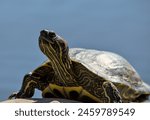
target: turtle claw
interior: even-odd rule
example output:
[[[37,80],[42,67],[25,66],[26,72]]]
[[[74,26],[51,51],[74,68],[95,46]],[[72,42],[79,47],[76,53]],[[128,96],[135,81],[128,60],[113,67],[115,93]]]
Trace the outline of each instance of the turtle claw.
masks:
[[[8,99],[12,99],[21,98],[22,94],[21,92],[13,92],[8,98]]]
[[[18,93],[19,92],[14,92],[7,98],[10,99],[14,99],[12,98],[16,99],[18,97],[16,97]]]

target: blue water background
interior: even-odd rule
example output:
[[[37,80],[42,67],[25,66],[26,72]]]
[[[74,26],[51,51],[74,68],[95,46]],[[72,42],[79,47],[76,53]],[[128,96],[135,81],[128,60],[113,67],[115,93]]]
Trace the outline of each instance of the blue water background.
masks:
[[[121,55],[127,59],[135,68],[138,72],[143,80],[150,84],[150,16],[150,0],[16,0],[12,1],[8,0],[0,0],[0,100],[6,99],[12,92],[20,89],[22,81],[23,76],[35,68],[43,62],[46,58],[39,49],[38,44],[38,38],[40,30],[45,28],[56,31],[60,35],[64,37],[68,42],[70,47],[79,47],[96,49],[101,50],[105,50],[115,52]],[[37,92],[35,97],[40,97],[40,92]]]

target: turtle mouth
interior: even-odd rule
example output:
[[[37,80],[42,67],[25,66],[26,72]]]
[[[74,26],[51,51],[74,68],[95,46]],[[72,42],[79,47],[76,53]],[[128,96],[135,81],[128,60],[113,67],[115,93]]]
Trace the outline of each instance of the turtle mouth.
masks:
[[[40,33],[39,40],[43,40],[52,44],[54,44],[54,43],[58,36],[56,35],[54,31],[42,30]]]

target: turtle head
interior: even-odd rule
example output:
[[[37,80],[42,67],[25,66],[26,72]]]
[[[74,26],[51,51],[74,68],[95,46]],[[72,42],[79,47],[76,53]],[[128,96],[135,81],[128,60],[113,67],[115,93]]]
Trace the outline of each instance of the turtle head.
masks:
[[[69,49],[66,41],[61,37],[57,35],[54,31],[43,30],[40,32],[39,41],[39,45],[42,52],[48,57],[51,62],[53,61],[56,62],[56,61],[62,64],[69,65],[70,63],[70,61],[68,53]]]
[[[71,61],[68,54],[69,49],[67,43],[62,37],[58,36],[55,32],[46,30],[42,30],[40,33],[39,40],[39,46],[41,50],[48,58],[51,64],[57,78],[58,80],[59,78],[59,84],[64,85],[75,85],[76,81],[74,79],[72,72]]]

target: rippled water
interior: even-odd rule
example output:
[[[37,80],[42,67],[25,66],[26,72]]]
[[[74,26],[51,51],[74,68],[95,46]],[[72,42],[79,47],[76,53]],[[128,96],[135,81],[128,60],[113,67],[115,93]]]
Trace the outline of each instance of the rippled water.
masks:
[[[70,47],[77,47],[90,48],[115,52],[125,57],[135,68],[139,73],[144,81],[150,84],[150,78],[149,74],[150,68],[150,53],[149,55],[150,47],[150,15],[149,13],[150,9],[149,5],[150,1],[146,0],[114,0],[116,1],[108,0],[103,1],[99,0],[77,0],[73,1],[69,0],[43,0],[45,1],[29,0],[24,1],[22,0],[17,0],[10,2],[7,0],[1,0],[0,3],[0,71],[0,100],[6,99],[10,94],[13,91],[19,90],[21,86],[23,76],[27,73],[35,68],[45,60],[46,58],[40,51],[38,47],[38,41],[39,31],[44,28],[51,29],[55,31],[62,36],[68,41]],[[40,97],[39,93],[37,93],[35,97]]]

